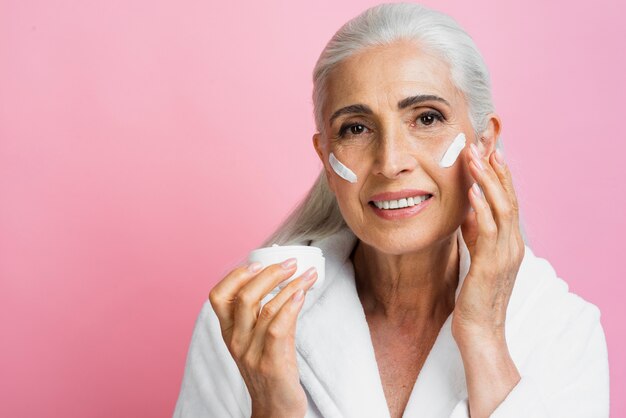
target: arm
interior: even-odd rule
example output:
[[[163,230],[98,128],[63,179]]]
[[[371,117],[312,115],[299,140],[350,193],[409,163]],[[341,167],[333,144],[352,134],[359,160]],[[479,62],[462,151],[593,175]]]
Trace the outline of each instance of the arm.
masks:
[[[527,346],[531,359],[526,362],[521,378],[509,355],[505,337],[506,312],[521,261],[525,258],[526,250],[519,229],[519,207],[510,171],[497,151],[484,158],[473,142],[465,154],[472,176],[482,188],[484,193],[470,191],[468,196],[473,210],[462,223],[462,233],[470,254],[471,264],[457,299],[453,314],[452,332],[459,346],[465,369],[468,388],[468,405],[458,404],[451,417],[461,417],[472,412],[472,418],[563,417],[595,418],[608,416],[608,364],[604,334],[599,321],[600,315],[599,309],[576,295],[567,292],[567,284],[556,277],[549,263],[541,261],[530,264],[537,274],[528,271],[520,276],[522,281],[542,279],[547,285],[542,286],[541,303],[529,307],[523,324],[527,329],[525,335],[517,335],[517,348]],[[541,336],[529,347],[534,338],[534,333]]]
[[[470,412],[470,417],[488,417],[519,382],[521,377],[510,355],[506,341],[503,336],[487,336],[460,343],[459,347],[464,366],[468,392]]]
[[[497,355],[505,360],[484,360],[490,355],[462,355],[465,364],[467,358],[466,372],[469,398],[463,399],[456,407],[450,418],[474,418],[484,416],[491,418],[548,418],[557,417],[580,418],[609,418],[609,367],[605,336],[600,320],[600,311],[593,305],[585,302],[585,306],[572,314],[570,309],[564,310],[563,315],[567,316],[566,323],[552,334],[554,338],[550,341],[539,342],[532,350],[531,361],[522,369],[521,378],[493,409],[496,395],[484,394],[491,388],[501,395],[510,383],[509,377],[507,355]],[[488,415],[482,415],[489,407],[492,412]],[[569,300],[578,296],[569,294]],[[480,370],[485,364],[487,370]],[[493,381],[480,379],[495,379]]]
[[[541,356],[541,365],[528,373],[490,417],[494,418],[515,417],[543,418],[560,416],[574,418],[609,418],[609,371],[607,349],[605,336],[600,320],[600,311],[593,305],[587,304],[577,315],[571,317],[562,331],[555,335],[555,339],[546,347],[545,354]]]

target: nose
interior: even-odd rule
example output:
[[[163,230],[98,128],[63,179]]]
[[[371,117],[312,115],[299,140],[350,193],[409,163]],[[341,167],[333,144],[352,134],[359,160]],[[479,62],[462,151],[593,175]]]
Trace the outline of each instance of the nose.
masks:
[[[404,174],[409,173],[415,169],[417,162],[412,154],[410,144],[408,140],[402,132],[396,132],[388,131],[379,138],[375,161],[376,173],[381,174],[388,178],[394,179]]]

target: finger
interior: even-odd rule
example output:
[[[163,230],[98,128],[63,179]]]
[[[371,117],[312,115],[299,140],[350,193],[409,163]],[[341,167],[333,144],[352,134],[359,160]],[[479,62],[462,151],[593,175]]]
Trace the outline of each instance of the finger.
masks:
[[[474,210],[472,205],[472,210],[469,210],[461,226],[462,234],[468,248],[472,254],[473,254],[477,236],[478,236],[478,227],[476,211]]]
[[[504,161],[502,154],[497,149],[490,157],[490,161],[493,168],[504,188],[507,194],[513,210],[515,220],[519,219],[519,206],[517,196],[513,184],[512,176],[508,166]],[[501,158],[501,162],[497,161],[499,156]]]
[[[300,290],[307,292],[315,282],[318,276],[315,268],[311,268],[298,278],[290,283],[284,288],[262,308],[250,341],[250,351],[259,355],[263,352],[267,340],[276,340],[283,338],[291,332],[291,319],[295,320],[302,305],[302,300],[298,301],[293,301],[293,296]]]
[[[474,183],[468,192],[469,194],[470,203],[474,209],[476,216],[478,235],[475,242],[476,248],[475,253],[477,257],[483,256],[488,257],[493,256],[497,240],[498,230],[491,210],[487,202],[478,189],[477,183]]]
[[[524,241],[522,237],[519,222],[519,205],[516,193],[513,184],[512,175],[507,164],[505,162],[502,153],[497,149],[490,157],[491,164],[506,192],[509,199],[512,211],[511,218],[511,232],[508,240],[515,253],[524,253]]]
[[[236,295],[243,286],[256,276],[263,266],[260,263],[257,262],[235,268],[213,287],[209,294],[209,300],[219,320],[222,333],[232,328],[234,322],[233,305]]]
[[[232,335],[231,345],[242,349],[248,346],[252,330],[253,330],[259,313],[261,300],[274,288],[280,283],[293,275],[297,269],[296,258],[291,258],[280,264],[273,264],[267,267],[263,270],[254,278],[244,285],[237,294],[234,303],[234,323]]]
[[[498,233],[504,238],[508,239],[511,230],[512,214],[511,204],[507,194],[500,180],[488,160],[482,157],[478,157],[472,150],[471,155],[470,169],[471,173],[483,190],[486,199],[493,214],[498,229]],[[474,143],[469,146],[475,150]]]
[[[521,260],[523,258],[525,250],[525,243],[521,233],[519,222],[519,206],[517,196],[513,185],[512,174],[501,153],[497,149],[491,158],[493,159],[492,164],[509,197],[513,211],[512,230],[509,239],[509,244],[515,259]]]
[[[287,356],[293,352],[296,325],[299,312],[303,305],[306,295],[308,289],[300,289],[295,292],[299,299],[291,298],[285,303],[273,320],[269,325],[265,334],[265,341],[264,350],[270,358],[279,359],[288,358]]]

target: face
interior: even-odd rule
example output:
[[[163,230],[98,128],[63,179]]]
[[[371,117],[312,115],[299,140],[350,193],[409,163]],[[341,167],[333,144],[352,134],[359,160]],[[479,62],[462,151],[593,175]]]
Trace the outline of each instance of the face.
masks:
[[[399,42],[389,46],[370,48],[343,61],[330,74],[327,86],[327,98],[323,108],[325,134],[316,133],[313,137],[314,146],[324,165],[330,187],[336,197],[341,211],[348,225],[361,240],[387,254],[399,254],[418,251],[450,236],[463,221],[470,207],[467,192],[473,181],[463,157],[465,150],[451,167],[439,167],[439,161],[456,136],[462,132],[467,138],[467,148],[476,138],[469,116],[465,97],[453,84],[447,64],[439,58],[420,50],[413,42]],[[399,192],[408,189],[418,189],[432,195],[418,212],[390,220],[392,209],[384,214],[372,202],[374,195],[386,192]],[[337,175],[328,162],[330,152],[357,175],[357,183],[351,183]],[[485,143],[478,143],[480,151],[489,152],[485,147],[493,146],[499,125],[496,117],[496,132],[491,119]]]

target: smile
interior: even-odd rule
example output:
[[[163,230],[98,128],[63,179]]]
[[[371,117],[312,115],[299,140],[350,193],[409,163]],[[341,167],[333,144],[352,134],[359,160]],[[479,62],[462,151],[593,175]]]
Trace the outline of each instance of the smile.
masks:
[[[434,199],[432,199],[433,195],[427,194],[429,195],[423,195],[395,200],[379,201],[370,201],[368,206],[372,209],[377,216],[387,220],[396,220],[408,218],[417,215],[427,208]]]
[[[419,196],[399,199],[397,200],[392,200],[380,201],[372,202],[377,208],[385,210],[390,210],[399,209],[403,208],[410,207],[417,205],[431,197],[433,195],[421,195]]]

